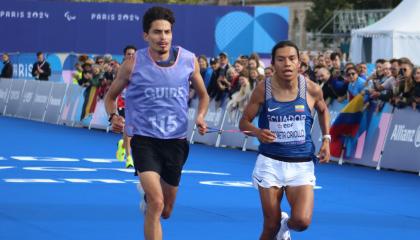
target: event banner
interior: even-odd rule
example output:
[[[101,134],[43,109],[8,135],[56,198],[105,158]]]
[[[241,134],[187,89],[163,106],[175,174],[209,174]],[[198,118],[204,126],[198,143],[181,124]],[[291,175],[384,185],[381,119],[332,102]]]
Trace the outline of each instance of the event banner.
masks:
[[[53,87],[52,88],[50,97],[48,101],[48,105],[45,114],[44,121],[50,123],[58,124],[58,122],[62,107],[64,101],[67,88],[68,84],[58,83],[53,83]]]
[[[7,107],[6,105],[5,115],[10,116],[15,116],[15,115],[18,110],[21,100],[22,91],[23,91],[26,81],[12,81],[12,83],[8,98]]]
[[[101,99],[97,101],[94,113],[93,112],[92,118],[89,124],[89,129],[93,128],[98,129],[109,130],[108,114],[107,113],[105,108],[105,104],[103,99]]]
[[[6,107],[8,96],[11,84],[12,84],[12,80],[10,79],[0,79],[0,115],[3,115]]]
[[[85,100],[84,95],[84,93],[85,89],[80,86],[72,84],[68,86],[63,104],[63,105],[59,121],[61,124],[74,126],[76,123],[80,122],[83,108],[83,104]]]
[[[404,109],[395,109],[392,119],[388,134],[387,134],[385,146],[382,158],[380,164],[381,168],[388,168],[392,169],[419,172],[420,170],[420,114],[418,111],[414,111],[408,107]]]
[[[39,81],[37,84],[38,86],[34,97],[32,102],[30,118],[31,120],[44,121],[45,112],[48,102],[50,95],[53,82]]]
[[[37,90],[39,81],[35,81],[27,80],[24,87],[22,94],[20,98],[20,102],[19,106],[15,115],[17,117],[29,119],[32,108],[32,104],[36,90]]]
[[[23,1],[1,1],[0,10],[0,34],[2,38],[0,46],[0,52],[34,53],[40,51],[51,53],[71,53],[122,54],[124,47],[130,43],[140,48],[147,46],[143,40],[142,17],[146,10],[155,5],[147,4],[105,3],[85,3],[58,1]],[[174,31],[173,44],[182,46],[198,55],[202,53],[212,57],[222,51],[227,52],[232,60],[240,54],[248,54],[256,52],[268,55],[275,43],[288,38],[288,26],[289,12],[287,7],[247,7],[188,5],[162,5],[173,10],[176,20],[173,30]]]

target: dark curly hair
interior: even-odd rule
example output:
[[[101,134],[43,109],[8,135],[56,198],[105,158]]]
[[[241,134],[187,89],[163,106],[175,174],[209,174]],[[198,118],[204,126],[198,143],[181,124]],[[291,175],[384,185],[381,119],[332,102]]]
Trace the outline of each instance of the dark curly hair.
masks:
[[[147,10],[143,17],[143,32],[148,33],[151,27],[152,22],[156,20],[166,20],[171,23],[172,27],[175,22],[175,18],[173,13],[170,9],[162,7],[159,7],[155,6],[157,7],[152,7]]]

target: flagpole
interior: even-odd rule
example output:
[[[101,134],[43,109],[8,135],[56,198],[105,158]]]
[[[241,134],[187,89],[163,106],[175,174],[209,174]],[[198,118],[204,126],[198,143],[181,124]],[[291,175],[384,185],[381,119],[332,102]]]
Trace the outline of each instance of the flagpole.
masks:
[[[341,151],[340,157],[338,163],[340,165],[344,164],[343,163],[343,159],[345,150],[345,146],[343,144],[343,147]]]

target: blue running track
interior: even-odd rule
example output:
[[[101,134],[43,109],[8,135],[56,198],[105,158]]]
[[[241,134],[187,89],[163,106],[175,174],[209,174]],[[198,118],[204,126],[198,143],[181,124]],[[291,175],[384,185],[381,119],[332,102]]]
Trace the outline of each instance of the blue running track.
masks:
[[[126,170],[123,163],[115,160],[116,143],[120,136],[102,131],[65,127],[0,116],[1,139],[0,144],[0,240],[126,240],[143,239],[142,231],[143,217],[138,210],[139,196],[135,186],[136,180],[131,171]],[[315,189],[315,205],[312,226],[303,233],[292,232],[293,240],[313,240],[420,239],[420,178],[415,174],[386,171],[378,171],[369,168],[331,163],[327,165],[317,165],[316,172],[319,189]],[[233,149],[216,148],[197,144],[191,146],[190,156],[185,168],[174,212],[169,220],[163,221],[164,239],[173,240],[257,240],[262,227],[262,214],[260,209],[258,193],[250,184],[251,174],[256,156],[256,152],[243,152]],[[288,211],[290,207],[283,201],[283,208]]]

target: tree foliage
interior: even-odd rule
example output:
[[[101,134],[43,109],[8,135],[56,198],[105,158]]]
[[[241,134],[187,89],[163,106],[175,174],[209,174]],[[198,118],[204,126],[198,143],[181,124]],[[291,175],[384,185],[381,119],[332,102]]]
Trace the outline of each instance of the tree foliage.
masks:
[[[333,16],[335,10],[343,10],[352,9],[356,10],[365,9],[387,9],[396,7],[402,0],[312,0],[313,4],[312,9],[308,11],[306,25],[307,31],[316,31],[325,25]],[[323,31],[332,33],[332,24]]]

